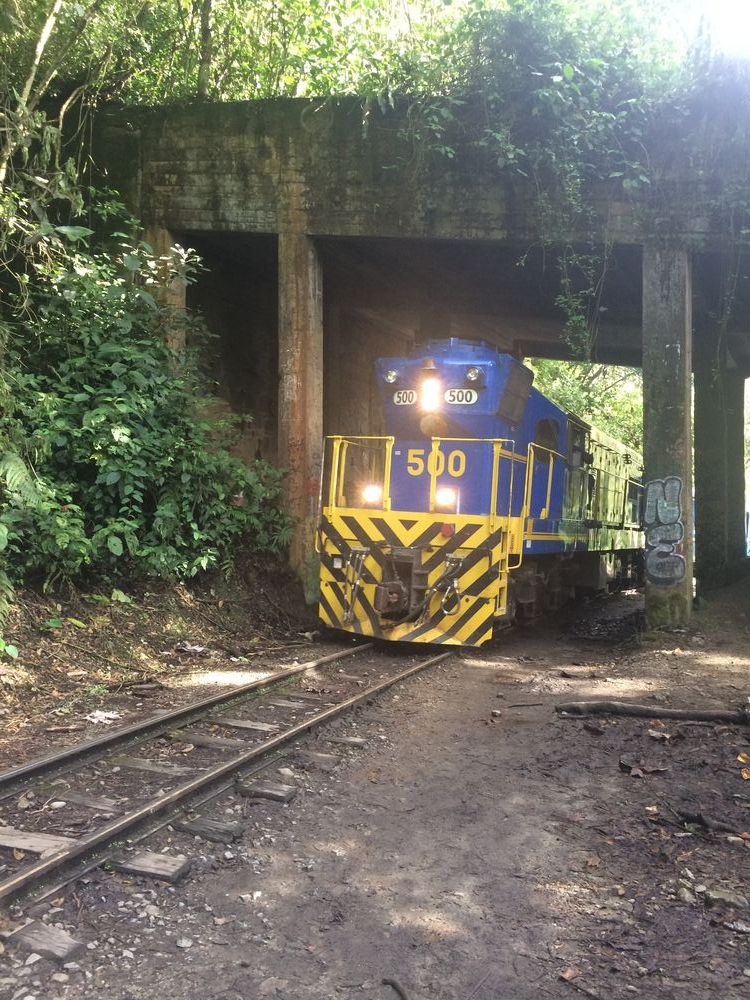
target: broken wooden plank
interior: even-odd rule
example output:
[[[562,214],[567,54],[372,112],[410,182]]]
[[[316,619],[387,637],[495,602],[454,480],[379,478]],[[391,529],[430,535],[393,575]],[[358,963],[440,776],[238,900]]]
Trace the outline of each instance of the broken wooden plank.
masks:
[[[280,698],[269,699],[268,704],[275,706],[284,708],[301,709],[308,707],[303,701],[296,701]]]
[[[237,782],[236,787],[237,792],[244,796],[252,798],[262,798],[285,803],[289,802],[297,795],[297,788],[294,786],[280,783],[262,782],[257,782],[249,784]]]
[[[31,852],[45,857],[56,853],[73,845],[78,842],[74,838],[62,836],[30,832],[13,828],[9,826],[2,826],[0,830],[0,846]]]
[[[125,768],[165,775],[178,775],[191,773],[195,769],[187,767],[123,755],[111,758],[111,763]]]
[[[58,791],[56,796],[59,800],[89,808],[98,812],[108,814],[114,814],[122,809],[116,800],[106,797],[99,797],[72,791]]]
[[[263,732],[278,732],[280,727],[277,725],[253,720],[233,719],[221,717],[210,721],[214,724],[228,727],[253,730]]]
[[[83,943],[76,940],[63,930],[40,921],[34,920],[10,934],[8,940],[21,946],[31,952],[59,962],[67,962],[72,960],[84,947]]]
[[[341,736],[342,737],[331,736],[326,738],[326,742],[357,748],[362,748],[367,746],[367,740],[361,737]]]
[[[173,740],[213,749],[230,749],[243,750],[248,748],[249,744],[245,740],[214,736],[188,729],[169,733],[169,738]]]
[[[212,842],[227,843],[237,839],[242,835],[244,828],[242,824],[215,820],[205,817],[195,817],[197,818],[174,821],[171,825],[178,831],[201,837]]]
[[[171,882],[175,882],[188,872],[192,862],[183,855],[173,856],[146,851],[142,851],[130,857],[120,858],[113,862],[115,868],[119,871],[130,874],[154,877]]]
[[[310,692],[294,691],[291,697],[298,699],[313,702],[319,702],[324,700],[324,696]]]

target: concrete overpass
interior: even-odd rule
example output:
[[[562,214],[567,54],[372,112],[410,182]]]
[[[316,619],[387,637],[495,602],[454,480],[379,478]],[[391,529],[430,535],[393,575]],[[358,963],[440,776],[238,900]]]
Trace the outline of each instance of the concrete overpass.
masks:
[[[289,469],[288,508],[300,519],[291,559],[302,570],[311,565],[310,546],[317,502],[321,441],[324,432],[374,433],[378,425],[370,362],[379,354],[404,351],[417,338],[446,335],[482,337],[520,355],[566,358],[559,275],[534,194],[524,182],[507,178],[484,152],[457,139],[454,159],[431,155],[415,146],[402,111],[376,112],[351,99],[330,103],[283,99],[264,102],[113,111],[99,117],[95,155],[98,164],[144,224],[149,242],[165,253],[174,240],[200,250],[210,271],[193,287],[173,289],[174,302],[201,306],[221,345],[216,366],[223,394],[231,408],[257,414],[242,444],[245,455],[270,457]],[[643,366],[645,403],[645,480],[650,486],[653,545],[680,530],[658,518],[668,507],[683,532],[676,549],[686,572],[671,583],[647,583],[648,614],[653,622],[686,621],[691,603],[693,445],[694,441],[698,580],[708,585],[726,580],[744,564],[743,387],[750,370],[750,268],[744,241],[743,197],[750,205],[750,183],[732,135],[721,136],[733,154],[707,171],[700,156],[685,156],[684,136],[657,136],[650,141],[653,183],[626,196],[618,182],[593,185],[585,195],[591,211],[584,227],[576,220],[555,241],[597,251],[608,259],[594,352],[598,361]],[[663,491],[677,480],[683,488],[676,514]],[[715,152],[716,138],[707,126],[702,141]],[[690,373],[695,372],[694,433]]]

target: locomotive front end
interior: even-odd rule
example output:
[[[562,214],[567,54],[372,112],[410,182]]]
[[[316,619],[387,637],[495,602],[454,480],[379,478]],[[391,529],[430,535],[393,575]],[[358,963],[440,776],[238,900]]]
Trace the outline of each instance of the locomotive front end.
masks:
[[[514,490],[523,489],[523,471],[517,472],[513,439],[498,436],[498,412],[522,409],[530,382],[511,358],[503,368],[496,352],[483,346],[450,341],[426,346],[423,356],[407,359],[382,359],[376,367],[389,434],[382,436],[336,436],[327,438],[318,541],[321,558],[320,618],[329,626],[361,634],[400,641],[477,646],[489,640],[496,622],[508,616],[508,552],[515,521],[510,517]]]

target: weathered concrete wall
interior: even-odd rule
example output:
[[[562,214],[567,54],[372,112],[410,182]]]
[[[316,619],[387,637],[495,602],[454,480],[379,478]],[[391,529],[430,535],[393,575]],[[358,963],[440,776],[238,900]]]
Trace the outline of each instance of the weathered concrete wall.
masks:
[[[745,560],[744,520],[745,516],[744,449],[744,375],[732,364],[720,325],[714,322],[705,324],[695,337],[695,486],[697,575],[703,587],[708,588],[728,582],[736,575]]]
[[[360,101],[349,99],[322,104],[305,100],[280,99],[259,102],[113,112],[99,119],[99,157],[118,187],[129,195],[146,223],[169,223],[172,229],[247,232],[278,232],[285,191],[295,189],[311,235],[508,241],[522,246],[537,243],[541,231],[533,191],[503,175],[485,152],[457,139],[454,159],[427,154],[411,138],[404,109],[383,114],[371,108],[365,115]],[[719,247],[726,241],[728,223],[721,210],[721,177],[679,176],[686,164],[683,151],[677,159],[668,155],[671,177],[652,189],[625,196],[617,183],[598,185],[588,193],[601,242],[639,245],[657,229],[693,249]],[[590,238],[588,226],[585,232],[567,234],[569,239]]]

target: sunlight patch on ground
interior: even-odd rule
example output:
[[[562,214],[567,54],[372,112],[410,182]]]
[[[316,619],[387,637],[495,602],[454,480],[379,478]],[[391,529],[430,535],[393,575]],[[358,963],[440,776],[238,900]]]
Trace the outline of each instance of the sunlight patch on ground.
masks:
[[[462,656],[461,663],[468,666],[481,669],[496,669],[505,666],[517,666],[516,662],[507,657],[496,657],[492,659],[481,659],[476,657]]]
[[[412,910],[392,914],[391,925],[422,929],[423,933],[429,936],[445,937],[450,936],[466,936],[466,928],[446,914],[434,909],[423,913]]]
[[[345,857],[357,852],[358,844],[350,839],[348,840],[334,840],[315,843],[315,847],[321,854],[326,853],[332,854],[336,857]]]
[[[572,882],[546,882],[538,884],[535,889],[544,892],[547,901],[551,903],[565,903],[575,899],[578,900],[582,897],[596,898],[596,891],[587,886]]]
[[[169,686],[177,688],[199,686],[232,687],[247,684],[268,677],[274,671],[266,670],[207,670],[194,672],[169,679]]]

